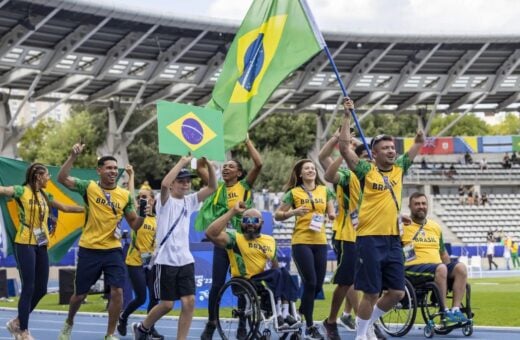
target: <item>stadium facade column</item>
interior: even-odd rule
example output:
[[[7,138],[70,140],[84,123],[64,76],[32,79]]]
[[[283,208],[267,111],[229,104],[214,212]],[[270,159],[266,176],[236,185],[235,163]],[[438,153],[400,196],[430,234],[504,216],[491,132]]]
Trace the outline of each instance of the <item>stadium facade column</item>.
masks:
[[[4,94],[0,94],[0,156],[15,158],[17,154],[17,142],[20,138],[17,138],[17,128],[14,126],[8,127],[9,123],[12,117],[8,103],[8,95]]]

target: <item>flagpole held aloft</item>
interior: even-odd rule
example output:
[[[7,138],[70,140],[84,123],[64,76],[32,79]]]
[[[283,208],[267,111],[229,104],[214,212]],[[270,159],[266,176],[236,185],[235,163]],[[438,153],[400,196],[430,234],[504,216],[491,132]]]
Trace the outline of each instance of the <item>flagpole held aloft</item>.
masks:
[[[334,71],[340,87],[342,91],[344,97],[348,97],[348,93],[339,74],[337,67],[325,41],[320,31],[310,8],[305,0],[299,0],[302,6],[313,29],[314,33],[322,48],[325,52]],[[354,109],[352,112],[352,116],[354,119],[355,124],[370,159],[372,159],[371,151],[367,143],[356,114]]]
[[[340,76],[336,65],[330,52],[327,45],[325,45],[324,50],[327,56],[336,76],[337,80],[342,91],[344,97],[348,97],[349,95],[346,88]],[[370,159],[372,159],[371,151],[367,143],[363,132],[357,117],[355,110],[351,110],[352,116],[357,129],[360,135],[362,142],[364,145]]]

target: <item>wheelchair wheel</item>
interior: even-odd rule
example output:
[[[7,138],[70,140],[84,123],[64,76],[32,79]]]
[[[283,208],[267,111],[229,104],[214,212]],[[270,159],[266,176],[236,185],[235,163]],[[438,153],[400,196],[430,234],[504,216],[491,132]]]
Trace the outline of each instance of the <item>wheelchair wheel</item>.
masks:
[[[470,322],[463,327],[462,331],[463,335],[468,337],[472,335],[473,333],[473,324],[474,323]]]
[[[415,321],[417,310],[417,302],[415,292],[411,283],[407,280],[405,280],[405,295],[401,301],[396,304],[393,308],[380,318],[381,324],[386,333],[395,337],[400,337],[406,335],[412,327]]]
[[[421,308],[421,313],[423,317],[424,322],[428,324],[432,327],[432,331],[438,332],[439,327],[443,327],[442,318],[443,317],[445,308],[441,301],[439,289],[435,283],[428,283],[421,289],[421,293],[422,299],[418,303]]]
[[[219,334],[223,340],[233,339],[237,338],[238,333],[240,332],[240,338],[244,339],[252,339],[257,336],[260,325],[261,317],[259,305],[259,299],[254,288],[247,280],[239,278],[233,278],[224,285],[218,294],[216,307],[217,327]]]

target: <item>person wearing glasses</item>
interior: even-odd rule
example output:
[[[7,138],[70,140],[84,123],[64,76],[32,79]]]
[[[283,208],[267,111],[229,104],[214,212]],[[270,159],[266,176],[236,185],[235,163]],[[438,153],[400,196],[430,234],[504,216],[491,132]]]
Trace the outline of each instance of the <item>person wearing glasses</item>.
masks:
[[[143,225],[137,232],[132,231],[131,236],[131,242],[127,254],[125,262],[134,293],[134,299],[130,301],[119,317],[117,329],[120,336],[126,336],[127,330],[128,317],[138,308],[145,303],[147,296],[147,290],[149,298],[147,309],[148,313],[159,302],[154,293],[154,283],[155,275],[151,261],[152,255],[155,249],[156,243],[156,219],[154,208],[150,213],[146,215]],[[155,201],[152,189],[146,182],[141,187],[138,193],[137,202],[154,207]],[[133,195],[134,189],[134,173],[132,167],[129,165],[125,168],[129,176],[128,183],[128,189]],[[165,338],[152,325],[151,330],[152,339],[160,340]]]
[[[145,319],[140,323],[133,323],[132,328],[135,340],[149,340],[152,336],[152,328],[159,319],[171,311],[176,300],[181,300],[181,310],[179,319],[176,339],[183,340],[187,339],[193,316],[195,301],[195,283],[194,260],[189,248],[190,216],[198,207],[201,202],[212,194],[217,189],[217,181],[213,167],[205,158],[201,158],[198,167],[205,167],[208,174],[208,185],[202,188],[197,192],[191,193],[191,181],[195,176],[186,168],[191,162],[192,156],[183,156],[162,180],[160,198],[156,205],[157,218],[156,243],[153,259],[156,276],[154,286],[155,297],[161,301],[151,309]]]
[[[276,302],[277,322],[279,328],[295,327],[299,326],[294,318],[289,312],[289,303],[297,300],[297,288],[286,268],[280,268],[276,256],[276,241],[272,236],[261,233],[263,222],[261,212],[256,209],[247,209],[243,201],[239,201],[227,212],[212,223],[206,231],[206,235],[215,246],[226,249],[230,261],[232,277],[241,277],[261,283],[265,282],[272,291]],[[232,218],[241,215],[241,233],[234,230],[226,232],[226,227]],[[247,332],[244,320],[240,320],[237,330],[237,339],[242,340],[247,338]],[[243,266],[238,265],[243,262]]]
[[[282,200],[282,204],[275,213],[275,218],[278,222],[292,217],[296,217],[291,243],[292,255],[303,283],[303,293],[299,310],[304,315],[306,324],[305,338],[323,340],[323,336],[313,321],[314,303],[316,296],[322,289],[325,276],[327,260],[327,239],[325,231],[325,215],[331,220],[335,220],[334,195],[325,185],[323,181],[318,176],[315,165],[311,159],[302,159],[295,163],[288,182],[285,186],[286,192]]]
[[[47,251],[49,240],[56,230],[49,230],[48,224],[52,207],[64,212],[77,213],[84,212],[84,208],[80,206],[69,206],[54,200],[53,196],[44,190],[51,178],[47,168],[42,163],[32,163],[26,171],[25,181],[22,185],[6,186],[0,186],[0,196],[16,199],[19,221],[14,242],[14,252],[22,284],[20,298],[18,302],[18,316],[6,323],[6,328],[16,339],[25,340],[33,339],[28,329],[29,316],[41,299],[46,295],[49,273],[49,259]]]
[[[370,145],[373,158],[372,162],[360,159],[350,147],[350,136],[351,112],[354,108],[354,102],[346,97],[344,101],[345,114],[339,139],[340,151],[348,166],[353,172],[361,183],[361,197],[354,221],[357,236],[356,243],[358,258],[356,263],[355,288],[362,291],[363,295],[359,305],[356,320],[357,340],[376,339],[373,324],[404,296],[404,269],[403,256],[400,237],[402,233],[402,225],[400,213],[403,176],[411,165],[413,160],[419,152],[424,140],[423,132],[419,131],[415,137],[415,141],[409,151],[397,158],[394,140],[390,135],[380,135],[373,138]],[[384,287],[387,292],[380,299],[379,296]]]
[[[244,142],[254,165],[248,173],[238,160],[230,160],[225,163],[222,168],[222,181],[219,181],[217,191],[205,201],[199,211],[195,223],[195,229],[199,231],[206,230],[211,223],[230,209],[239,201],[243,201],[249,209],[253,206],[251,190],[262,168],[262,160],[260,155],[249,138]],[[213,252],[212,273],[212,282],[209,294],[208,305],[208,320],[201,335],[201,340],[212,340],[216,327],[216,317],[215,310],[217,297],[220,290],[225,283],[226,277],[230,264],[226,251],[219,247],[215,247]],[[241,233],[240,222],[240,216],[236,215],[230,222],[230,227]],[[204,183],[207,183],[208,174],[206,170],[202,169],[197,171]]]

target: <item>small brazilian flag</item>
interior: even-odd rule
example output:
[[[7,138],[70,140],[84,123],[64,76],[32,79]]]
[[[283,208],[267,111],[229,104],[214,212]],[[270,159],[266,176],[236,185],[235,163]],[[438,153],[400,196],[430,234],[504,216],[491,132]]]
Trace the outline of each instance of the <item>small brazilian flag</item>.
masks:
[[[178,155],[186,155],[189,153],[196,157],[205,157],[212,160],[225,161],[225,154],[222,127],[222,113],[216,110],[183,104],[174,103],[160,100],[157,104],[158,134],[159,140],[159,152],[162,153]]]
[[[242,23],[228,52],[220,75],[212,93],[212,99],[208,106],[222,111],[224,118],[224,137],[226,150],[245,139],[250,124],[277,87],[287,76],[324,48],[325,44],[323,38],[317,27],[309,10],[305,0],[255,0],[251,6]]]

